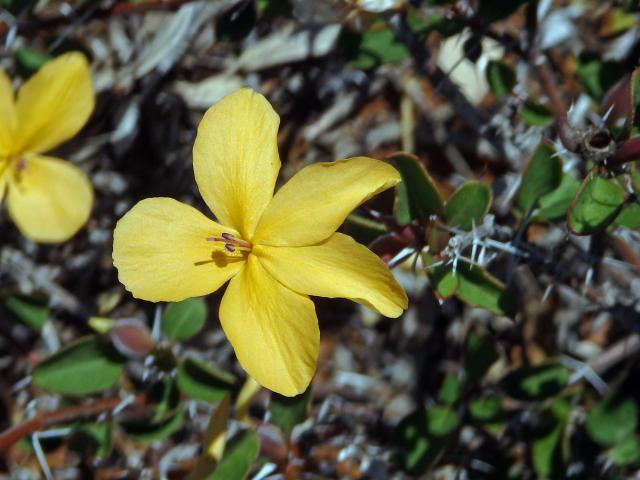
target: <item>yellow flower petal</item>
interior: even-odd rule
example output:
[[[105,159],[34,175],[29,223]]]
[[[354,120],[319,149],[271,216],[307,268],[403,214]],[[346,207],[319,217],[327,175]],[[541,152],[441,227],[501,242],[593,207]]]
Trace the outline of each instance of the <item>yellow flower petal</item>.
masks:
[[[11,81],[4,71],[0,69],[0,157],[5,157],[12,153],[17,129],[17,115],[15,107],[13,87]],[[1,159],[0,161],[0,171],[3,168]]]
[[[23,235],[34,241],[44,243],[56,243],[65,241],[75,234],[88,220],[93,201],[93,190],[90,181],[82,170],[68,162],[57,158],[35,155],[23,160],[26,164],[17,172],[9,171],[8,192],[8,209],[11,217]]]
[[[264,212],[252,241],[259,244],[277,246],[300,246],[313,245],[327,239],[343,222],[349,213],[362,203],[378,193],[400,183],[400,175],[393,167],[381,161],[363,157],[356,158],[327,163],[316,163],[304,168],[290,179],[276,194]]]
[[[187,298],[205,295],[216,290],[241,269],[244,257],[238,252],[233,255],[227,255],[214,243],[206,241],[211,236],[220,236],[222,232],[237,234],[232,230],[224,227],[211,220],[194,208],[170,198],[149,198],[139,202],[119,220],[114,231],[113,262],[118,271],[119,279],[135,297],[150,301],[178,301]]]
[[[88,62],[82,53],[66,53],[47,63],[19,89],[17,97],[17,108],[19,124],[19,132],[16,148],[18,152],[46,152],[72,137],[84,126],[94,107],[95,99]]]
[[[308,295],[335,298],[348,298],[375,310],[388,317],[398,317],[407,307],[408,300],[404,291],[394,278],[386,265],[375,254],[346,235],[336,233],[320,245],[301,247],[275,247],[255,246],[254,251],[268,272],[279,281],[296,292]]]
[[[319,347],[319,329],[313,302],[307,297],[294,292],[278,282],[265,270],[255,255],[249,255],[245,268],[231,281],[220,305],[220,319],[226,335],[233,347],[240,363],[250,376],[266,388],[286,396],[293,396],[304,391],[310,382],[315,370]]]
[[[252,236],[259,219],[272,196],[280,165],[277,147],[277,135],[279,116],[263,96],[249,89],[242,89],[225,97],[206,112],[199,126],[193,150],[194,173],[198,187],[206,203],[221,223],[232,226],[240,232],[243,238],[248,239]]]

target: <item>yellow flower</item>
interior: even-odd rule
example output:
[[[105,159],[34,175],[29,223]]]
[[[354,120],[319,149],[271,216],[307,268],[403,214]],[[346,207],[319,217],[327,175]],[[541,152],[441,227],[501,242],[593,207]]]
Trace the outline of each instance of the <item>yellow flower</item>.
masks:
[[[207,111],[199,127],[193,151],[195,178],[203,198],[220,223],[214,222],[192,207],[169,198],[153,198],[140,201],[118,222],[114,234],[113,258],[120,280],[135,297],[151,301],[176,301],[213,292],[230,280],[220,306],[219,314],[222,326],[243,368],[262,385],[283,395],[292,396],[305,390],[314,374],[319,347],[319,328],[314,306],[308,295],[349,298],[390,317],[398,317],[407,306],[407,297],[386,266],[377,256],[348,236],[335,232],[351,211],[363,202],[400,181],[399,173],[385,162],[363,157],[327,163],[317,163],[303,168],[274,195],[274,188],[281,164],[277,148],[278,116],[264,97],[248,89],[242,89],[226,97]]]
[[[68,53],[48,62],[20,88],[15,99],[11,82],[4,71],[0,69],[0,202],[6,193],[9,214],[23,235],[37,242],[52,243],[65,241],[77,232],[88,219],[93,199],[92,186],[85,174],[78,168],[63,160],[41,154],[56,147],[76,134],[87,121],[94,107],[95,101],[88,64],[84,56],[78,53]]]

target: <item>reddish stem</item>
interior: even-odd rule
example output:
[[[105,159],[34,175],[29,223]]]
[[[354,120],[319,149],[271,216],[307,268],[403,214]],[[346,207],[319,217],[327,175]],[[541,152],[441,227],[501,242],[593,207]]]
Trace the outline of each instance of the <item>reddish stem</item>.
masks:
[[[110,412],[123,402],[120,397],[111,397],[88,404],[74,406],[50,412],[38,413],[35,417],[15,426],[11,427],[0,434],[0,449],[7,449],[24,437],[40,430],[59,424],[97,416],[101,414]],[[133,402],[127,408],[128,412],[147,405],[147,399],[146,395],[142,394],[137,396]]]

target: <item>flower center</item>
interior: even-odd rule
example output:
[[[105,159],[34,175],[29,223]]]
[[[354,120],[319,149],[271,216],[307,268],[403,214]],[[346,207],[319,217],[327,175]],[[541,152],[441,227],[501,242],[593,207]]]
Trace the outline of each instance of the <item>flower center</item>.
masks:
[[[13,154],[7,157],[0,158],[0,178],[5,172],[9,171],[12,166],[14,171],[15,179],[19,182],[21,172],[25,169],[26,165],[26,161],[22,156]]]
[[[207,241],[212,242],[218,242],[223,244],[225,250],[229,253],[233,253],[237,251],[246,252],[251,252],[253,245],[252,243],[235,237],[229,233],[223,232],[220,237],[211,237],[207,238]]]

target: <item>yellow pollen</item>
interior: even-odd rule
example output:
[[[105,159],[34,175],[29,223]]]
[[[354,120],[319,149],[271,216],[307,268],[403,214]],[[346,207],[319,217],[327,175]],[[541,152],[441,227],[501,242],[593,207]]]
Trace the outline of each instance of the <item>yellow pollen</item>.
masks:
[[[235,237],[229,233],[223,232],[220,237],[210,237],[205,240],[212,242],[218,242],[223,243],[225,250],[229,253],[233,253],[236,251],[251,252],[253,246],[252,243]]]

